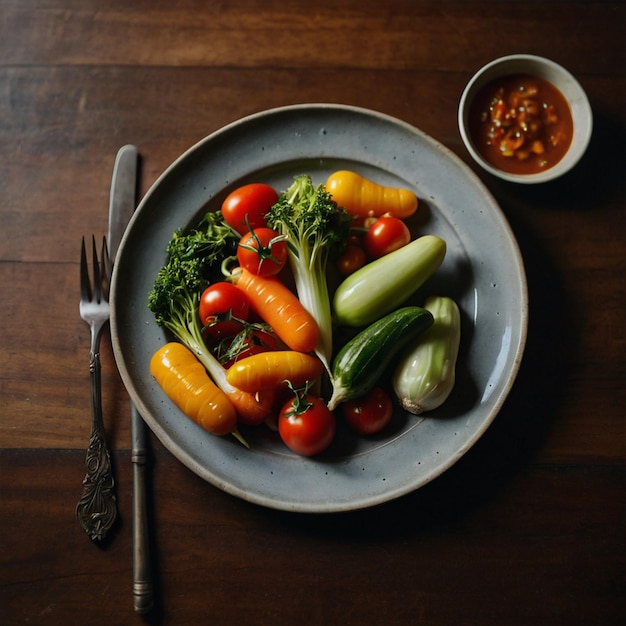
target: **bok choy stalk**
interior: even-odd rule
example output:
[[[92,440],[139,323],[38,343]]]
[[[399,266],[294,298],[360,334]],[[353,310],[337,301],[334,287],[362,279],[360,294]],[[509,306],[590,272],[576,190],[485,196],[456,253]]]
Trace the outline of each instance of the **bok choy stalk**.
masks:
[[[460,341],[460,313],[457,305],[450,297],[432,296],[425,301],[424,308],[432,314],[434,321],[432,325],[412,343],[407,348],[400,356],[392,376],[392,385],[400,403],[405,410],[415,415],[437,408],[448,398],[455,384],[455,371]]]
[[[311,314],[319,325],[320,335],[316,353],[329,372],[332,355],[332,331],[331,308],[328,290],[326,272],[329,256],[332,250],[342,247],[347,240],[352,219],[346,210],[336,205],[331,195],[322,184],[315,188],[309,175],[298,175],[288,189],[279,196],[279,200],[270,210],[266,217],[269,226],[286,237],[291,267],[294,277],[297,294],[302,304]]]

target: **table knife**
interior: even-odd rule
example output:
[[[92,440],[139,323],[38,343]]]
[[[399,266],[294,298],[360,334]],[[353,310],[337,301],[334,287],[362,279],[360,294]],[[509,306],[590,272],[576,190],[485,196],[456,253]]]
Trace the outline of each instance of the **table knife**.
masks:
[[[110,192],[109,209],[109,222],[108,249],[110,262],[114,263],[117,251],[123,235],[135,209],[137,191],[138,161],[138,155],[137,148],[132,145],[125,145],[119,150],[115,161]]]
[[[147,613],[153,608],[153,589],[149,558],[149,542],[145,469],[147,458],[147,433],[144,421],[131,400],[131,429],[132,443],[131,460],[133,465],[133,600],[135,611],[141,614]],[[116,158],[110,195],[109,214],[109,256],[113,265],[121,239],[135,209],[137,190],[138,166],[138,154],[135,146],[125,145],[119,151]]]

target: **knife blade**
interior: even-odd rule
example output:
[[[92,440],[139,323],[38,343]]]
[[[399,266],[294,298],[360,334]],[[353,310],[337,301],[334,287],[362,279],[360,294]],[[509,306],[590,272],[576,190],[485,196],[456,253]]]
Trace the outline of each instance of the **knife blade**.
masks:
[[[108,247],[110,262],[114,263],[118,247],[135,208],[137,188],[137,173],[138,155],[137,148],[132,145],[124,145],[117,153],[113,171],[109,205],[109,224]]]
[[[147,614],[153,607],[153,591],[149,555],[149,541],[145,468],[147,457],[147,446],[148,438],[145,423],[131,400],[130,404],[131,420],[131,438],[132,442],[131,461],[133,465],[133,602],[136,613]],[[108,240],[110,263],[114,265],[117,252],[127,226],[134,211],[136,202],[138,171],[138,149],[132,145],[126,145],[119,150],[115,162],[110,195],[109,212],[109,236]]]

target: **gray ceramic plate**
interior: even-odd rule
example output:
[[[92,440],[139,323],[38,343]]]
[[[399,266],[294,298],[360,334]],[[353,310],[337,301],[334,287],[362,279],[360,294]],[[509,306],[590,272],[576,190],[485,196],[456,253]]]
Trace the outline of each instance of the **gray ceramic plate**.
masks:
[[[116,360],[130,396],[159,440],[186,466],[213,485],[243,499],[277,509],[306,512],[337,512],[380,504],[421,487],[453,465],[476,442],[496,416],[516,376],[523,351],[527,326],[527,294],[523,265],[515,239],[496,202],[469,169],[455,155],[416,128],[391,117],[355,107],[317,104],[292,106],[258,113],[229,125],[202,140],[173,163],[147,193],[136,212],[120,246],[113,278],[111,326]],[[227,192],[247,182],[267,182],[280,191],[286,189],[298,173],[309,173],[317,184],[336,169],[351,169],[382,183],[413,188],[421,203],[411,227],[415,234],[433,233],[447,240],[448,254],[440,270],[417,294],[416,303],[434,293],[454,297],[463,312],[463,334],[455,389],[445,405],[430,414],[416,417],[398,411],[386,433],[374,438],[360,438],[341,428],[331,448],[318,458],[303,458],[289,452],[274,433],[263,427],[243,431],[252,448],[248,451],[232,437],[218,438],[203,431],[172,405],[148,373],[150,356],[167,339],[145,304],[156,274],[165,261],[165,248],[174,230],[194,223],[205,211],[219,207]]]

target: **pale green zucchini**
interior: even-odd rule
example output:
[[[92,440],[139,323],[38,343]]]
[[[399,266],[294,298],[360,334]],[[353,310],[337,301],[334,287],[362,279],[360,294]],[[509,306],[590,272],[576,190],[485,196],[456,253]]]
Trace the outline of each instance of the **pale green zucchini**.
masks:
[[[446,242],[435,235],[424,235],[397,250],[369,263],[346,278],[339,286],[334,294],[333,305],[334,322],[341,326],[356,327],[366,326],[402,305],[432,276],[442,263],[446,253]]]

